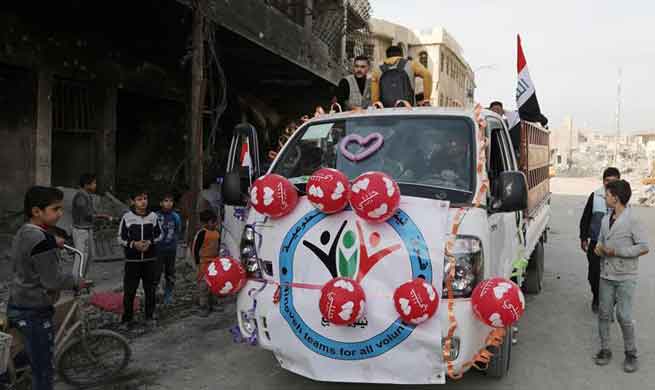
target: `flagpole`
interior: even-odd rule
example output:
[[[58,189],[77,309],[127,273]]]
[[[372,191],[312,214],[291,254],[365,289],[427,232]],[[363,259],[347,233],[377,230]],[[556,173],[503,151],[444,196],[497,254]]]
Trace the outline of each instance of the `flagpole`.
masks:
[[[619,147],[621,132],[621,95],[622,73],[622,69],[620,66],[618,69],[617,94],[617,99],[616,122],[616,127],[617,135],[615,149],[615,163],[618,162],[619,156]]]

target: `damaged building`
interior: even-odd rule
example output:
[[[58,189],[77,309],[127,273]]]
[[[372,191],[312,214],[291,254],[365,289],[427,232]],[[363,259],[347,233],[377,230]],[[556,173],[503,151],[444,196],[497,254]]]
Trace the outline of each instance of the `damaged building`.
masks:
[[[275,141],[286,122],[312,110],[316,104],[328,104],[334,86],[347,71],[352,58],[366,50],[370,4],[364,0],[271,0],[192,0],[155,0],[96,2],[69,0],[50,2],[26,0],[21,2],[4,2],[0,7],[0,139],[0,219],[21,213],[23,191],[33,184],[75,187],[81,172],[97,172],[100,190],[114,193],[121,197],[133,186],[146,186],[155,194],[189,183],[188,158],[191,154],[189,136],[190,67],[192,8],[201,3],[209,23],[205,33],[205,98],[203,123],[206,173],[219,177],[232,128],[240,121],[250,121],[257,129],[264,148]]]

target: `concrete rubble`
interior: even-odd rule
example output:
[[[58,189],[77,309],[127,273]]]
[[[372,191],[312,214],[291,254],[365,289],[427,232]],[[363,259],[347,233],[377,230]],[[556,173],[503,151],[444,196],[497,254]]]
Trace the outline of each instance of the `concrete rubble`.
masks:
[[[653,159],[644,153],[626,153],[622,154],[618,161],[614,161],[614,155],[613,150],[606,145],[601,147],[595,146],[582,148],[571,153],[571,160],[569,165],[566,161],[560,164],[554,164],[557,176],[563,177],[580,178],[590,177],[593,178],[600,178],[604,169],[610,166],[615,166],[621,171],[623,179],[627,180],[631,185],[633,193],[632,199],[635,204],[646,207],[655,207],[655,196],[653,186],[643,184],[643,180],[649,177],[653,174]]]
[[[650,207],[655,207],[655,185],[651,185],[646,188],[642,196],[641,195],[638,199],[639,204],[643,206]]]

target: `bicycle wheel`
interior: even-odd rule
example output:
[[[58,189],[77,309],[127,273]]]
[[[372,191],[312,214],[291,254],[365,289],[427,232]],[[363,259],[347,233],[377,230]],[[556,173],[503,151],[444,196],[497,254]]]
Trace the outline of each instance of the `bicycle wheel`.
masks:
[[[78,337],[67,344],[57,356],[56,361],[57,372],[66,383],[79,387],[96,385],[111,380],[127,367],[131,354],[131,349],[128,342],[123,336],[108,330],[94,330],[87,333],[84,338]]]

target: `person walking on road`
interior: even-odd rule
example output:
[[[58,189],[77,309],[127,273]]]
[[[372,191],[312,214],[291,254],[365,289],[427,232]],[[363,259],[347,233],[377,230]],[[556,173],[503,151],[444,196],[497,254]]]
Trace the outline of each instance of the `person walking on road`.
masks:
[[[588,266],[588,279],[593,297],[592,302],[592,311],[598,314],[599,306],[599,293],[600,271],[601,266],[599,256],[596,255],[595,249],[601,227],[601,223],[603,219],[608,212],[608,206],[606,203],[605,194],[607,185],[612,182],[620,179],[620,173],[618,169],[613,167],[608,167],[603,174],[603,186],[591,193],[586,204],[580,223],[580,233],[581,249],[587,254]]]
[[[611,361],[612,353],[609,348],[610,340],[610,322],[612,311],[616,305],[616,317],[623,333],[625,357],[624,372],[631,373],[637,371],[638,367],[637,349],[635,339],[635,327],[632,314],[638,275],[638,269],[639,257],[649,253],[646,231],[633,209],[627,207],[631,196],[631,186],[626,180],[618,180],[610,183],[606,186],[606,198],[607,206],[613,210],[603,218],[597,244],[595,248],[595,253],[601,260],[599,295],[600,295],[599,329],[600,341],[600,350],[595,358],[596,365],[605,366]]]

